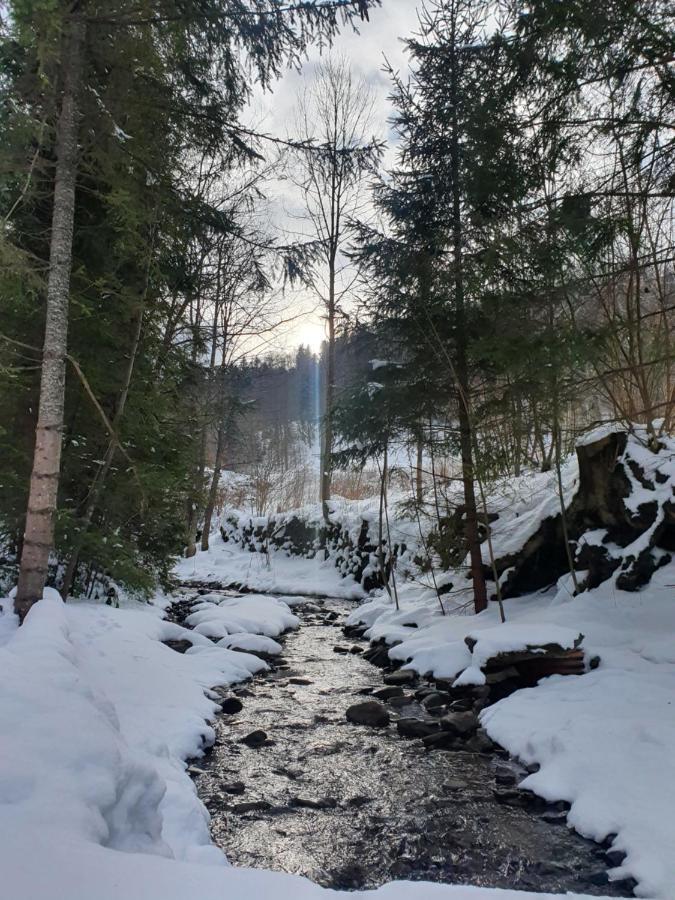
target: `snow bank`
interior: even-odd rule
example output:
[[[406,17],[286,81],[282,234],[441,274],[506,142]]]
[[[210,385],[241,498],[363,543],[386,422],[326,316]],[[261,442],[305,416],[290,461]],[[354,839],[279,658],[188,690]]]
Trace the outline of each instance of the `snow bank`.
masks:
[[[270,596],[250,594],[242,597],[224,597],[218,594],[204,595],[200,602],[196,603],[191,614],[186,621],[196,632],[211,638],[225,638],[231,635],[246,633],[250,635],[261,635],[271,638],[279,637],[284,631],[298,627],[300,621],[283,601]]]
[[[47,590],[44,599],[31,610],[22,629],[11,612],[0,616],[5,641],[0,651],[0,746],[0,833],[25,829],[28,843],[39,829],[46,829],[55,840],[83,839],[109,848],[224,864],[223,855],[210,844],[207,814],[186,771],[184,759],[202,754],[202,748],[214,739],[214,731],[205,721],[213,717],[217,707],[204,693],[213,686],[243,681],[266,666],[257,657],[216,647],[204,637],[160,619],[156,611],[136,611],[81,604],[66,607],[54,591]],[[182,656],[160,642],[188,637],[194,647]]]
[[[252,553],[230,541],[224,542],[221,536],[213,534],[209,551],[198,551],[193,558],[179,560],[173,572],[181,582],[214,585],[242,585],[252,591],[268,592],[280,595],[289,595],[284,599],[313,596],[328,596],[346,599],[362,599],[365,595],[364,588],[350,577],[343,578],[331,559],[325,560],[316,557],[310,560],[301,559],[298,566],[298,557],[287,556],[285,552],[271,549],[269,554]]]

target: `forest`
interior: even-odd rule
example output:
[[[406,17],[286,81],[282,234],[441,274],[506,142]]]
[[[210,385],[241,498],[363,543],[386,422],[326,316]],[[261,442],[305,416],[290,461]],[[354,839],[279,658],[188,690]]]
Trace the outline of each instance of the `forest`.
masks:
[[[673,761],[675,482],[675,11],[667,0],[8,0],[0,6],[0,620],[0,734],[9,746],[5,772],[0,758],[0,821],[18,836],[1,863],[17,900],[221,897],[311,898],[323,888],[381,893],[425,900],[439,881],[450,899],[518,900],[529,892],[674,900]],[[60,847],[68,862],[54,887],[44,880]],[[29,876],[25,846],[38,831],[40,863]],[[84,740],[71,760],[59,748],[79,732]]]

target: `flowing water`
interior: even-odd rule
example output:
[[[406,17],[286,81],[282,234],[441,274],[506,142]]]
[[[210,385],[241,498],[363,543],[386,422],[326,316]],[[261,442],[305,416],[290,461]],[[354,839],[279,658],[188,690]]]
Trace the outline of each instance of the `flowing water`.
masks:
[[[205,759],[198,761],[197,787],[212,816],[212,837],[234,865],[266,868],[300,874],[324,886],[345,889],[370,888],[395,879],[422,880],[558,892],[573,891],[610,896],[631,896],[631,884],[608,884],[604,848],[577,835],[566,826],[564,810],[536,800],[523,802],[523,793],[496,785],[495,772],[506,764],[493,756],[461,751],[426,751],[420,741],[399,738],[394,723],[383,730],[352,725],[345,719],[345,709],[382,685],[382,673],[356,653],[335,653],[334,646],[351,647],[354,642],[344,638],[340,624],[350,605],[342,601],[312,601],[296,609],[302,620],[300,629],[283,637],[284,653],[269,672],[230,693],[240,698],[244,708],[236,714],[218,716],[216,745]],[[241,740],[255,730],[263,730],[268,738],[262,746],[250,747]],[[416,703],[401,714],[429,715]]]

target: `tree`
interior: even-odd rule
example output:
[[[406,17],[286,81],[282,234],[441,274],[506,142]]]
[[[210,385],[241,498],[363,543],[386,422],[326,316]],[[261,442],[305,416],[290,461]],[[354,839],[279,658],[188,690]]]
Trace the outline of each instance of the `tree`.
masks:
[[[312,239],[318,242],[320,263],[314,266],[312,286],[324,309],[327,331],[325,355],[323,413],[321,440],[320,496],[324,518],[328,520],[331,491],[331,456],[333,445],[333,416],[336,386],[336,342],[338,319],[344,312],[342,305],[353,287],[354,277],[343,254],[354,233],[353,223],[364,210],[362,183],[380,154],[381,146],[367,134],[371,126],[373,98],[365,82],[354,78],[345,61],[332,60],[318,68],[313,83],[303,96],[298,111],[295,132],[308,146],[297,154],[294,178],[301,191],[305,218],[310,226]]]
[[[415,393],[420,413],[427,411],[430,435],[440,430],[439,415],[450,416],[449,429],[456,435],[464,497],[463,517],[476,612],[485,608],[487,600],[475,488],[479,474],[476,457],[477,437],[474,409],[477,371],[470,355],[481,318],[481,303],[485,287],[485,263],[496,225],[527,186],[518,152],[519,124],[513,103],[515,87],[509,75],[499,31],[493,36],[487,26],[488,5],[455,0],[436,0],[422,11],[420,36],[407,41],[413,72],[410,84],[395,77],[396,126],[401,137],[398,165],[388,181],[378,186],[377,201],[389,229],[384,235],[362,229],[362,256],[371,273],[383,279],[371,295],[375,315],[395,329],[402,348],[399,356],[419,390]]]
[[[39,410],[16,605],[22,619],[42,592],[54,543],[54,525],[58,502],[65,401],[65,371],[68,352],[69,287],[76,215],[76,185],[79,178],[93,176],[101,159],[93,152],[78,162],[78,141],[82,133],[96,137],[96,128],[104,120],[106,133],[111,127],[120,143],[129,138],[104,103],[97,86],[110,47],[135,38],[145,42],[146,64],[141,75],[167,115],[164,132],[133,135],[141,155],[150,138],[161,145],[179,127],[186,137],[186,145],[216,148],[226,145],[251,155],[235,117],[250,89],[246,73],[253,71],[266,86],[286,62],[296,63],[311,39],[329,40],[340,24],[367,17],[369,7],[378,0],[335,0],[318,3],[293,2],[281,8],[260,9],[260,4],[239,0],[235,3],[202,2],[147,4],[145,8],[126,1],[111,10],[107,4],[89,4],[85,11],[79,3],[38,4],[32,7],[18,2],[10,6],[12,39],[22,45],[25,71],[34,65],[49,74],[30,101],[37,107],[44,103],[45,85],[56,90],[52,104],[47,96],[45,121],[55,122],[54,169],[45,328]],[[89,110],[78,110],[78,100],[85,100],[95,111],[94,122],[87,120],[85,133],[79,129]]]
[[[46,314],[38,418],[36,427],[34,456],[15,609],[22,621],[35,599],[41,598],[46,577],[48,560],[54,541],[54,520],[58,492],[63,422],[67,347],[68,309],[75,208],[75,190],[77,174],[79,115],[79,96],[81,89],[82,58],[86,29],[82,16],[77,12],[67,21],[62,42],[62,92],[56,127],[56,162],[47,287]]]

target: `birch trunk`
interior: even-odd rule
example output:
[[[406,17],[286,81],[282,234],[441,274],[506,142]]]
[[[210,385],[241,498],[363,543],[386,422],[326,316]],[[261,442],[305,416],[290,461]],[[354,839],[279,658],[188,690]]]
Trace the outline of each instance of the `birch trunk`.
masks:
[[[56,164],[47,290],[46,317],[36,439],[15,609],[22,622],[33,604],[41,598],[47,577],[49,557],[54,545],[54,523],[59,485],[64,406],[69,297],[71,271],[78,153],[78,97],[81,74],[81,59],[85,33],[85,23],[75,15],[70,21],[64,42],[62,62],[63,89],[56,131]]]

